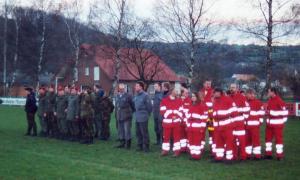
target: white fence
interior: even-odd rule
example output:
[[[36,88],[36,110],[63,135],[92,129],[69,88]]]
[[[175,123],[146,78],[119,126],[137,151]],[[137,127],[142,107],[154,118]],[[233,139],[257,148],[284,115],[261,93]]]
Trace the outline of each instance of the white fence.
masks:
[[[1,103],[4,105],[13,105],[20,106],[24,106],[26,102],[26,98],[22,98],[6,97],[0,97],[0,98],[3,102]]]

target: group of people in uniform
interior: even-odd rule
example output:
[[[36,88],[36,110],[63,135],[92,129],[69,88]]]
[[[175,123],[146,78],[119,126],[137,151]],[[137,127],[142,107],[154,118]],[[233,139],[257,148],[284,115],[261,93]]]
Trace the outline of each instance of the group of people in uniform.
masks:
[[[190,92],[184,84],[179,88],[172,87],[168,82],[154,84],[155,93],[152,99],[145,90],[144,82],[137,82],[134,87],[134,93],[129,93],[123,83],[118,84],[114,104],[99,85],[94,85],[94,91],[87,86],[80,92],[74,87],[57,88],[59,93],[55,94],[52,86],[47,88],[43,87],[39,88],[38,108],[36,104],[35,95],[32,88],[27,88],[28,94],[25,109],[27,113],[28,127],[27,135],[37,135],[37,131],[34,116],[36,110],[40,120],[41,136],[53,137],[75,141],[80,141],[87,144],[93,143],[93,138],[100,136],[101,140],[108,140],[110,136],[109,127],[111,113],[115,110],[116,123],[119,143],[116,148],[130,149],[132,138],[131,132],[133,118],[136,126],[137,151],[149,152],[150,142],[148,128],[148,123],[152,113],[154,121],[154,128],[156,135],[156,144],[162,147],[161,156],[167,156],[172,149],[174,158],[188,152],[191,160],[199,160],[204,154],[206,142],[206,132],[208,131],[208,142],[209,152],[213,162],[220,162],[231,163],[237,160],[242,161],[249,159],[272,159],[273,138],[275,141],[275,152],[277,160],[281,160],[283,156],[283,133],[284,125],[287,120],[288,112],[285,104],[278,94],[277,88],[269,88],[268,93],[268,101],[264,104],[257,98],[255,90],[241,91],[235,83],[231,84],[228,91],[218,88],[213,89],[211,80],[206,80],[203,84],[203,88],[196,92]],[[265,137],[265,152],[263,157],[260,141],[260,126],[266,122]]]
[[[93,89],[87,86],[83,87],[82,91],[75,87],[67,86],[63,87],[59,86],[56,94],[53,86],[48,87],[44,86],[40,87],[38,91],[38,103],[36,103],[36,97],[33,88],[27,87],[28,94],[25,107],[25,110],[27,114],[28,128],[25,135],[37,136],[37,127],[34,119],[36,112],[39,119],[41,130],[38,136],[54,138],[72,141],[80,141],[80,143],[89,144],[93,143],[95,138],[100,137],[101,140],[108,140],[110,136],[110,130],[109,126],[111,113],[113,112],[114,106],[110,98],[106,96],[103,89],[99,85],[95,85]]]
[[[212,89],[210,80],[205,80],[203,89],[197,92],[189,93],[188,89],[184,87],[181,88],[181,93],[177,94],[176,89],[171,89],[167,96],[162,99],[160,105],[160,114],[162,118],[163,139],[161,156],[167,156],[172,148],[174,158],[177,157],[182,153],[190,153],[190,160],[199,160],[203,155],[205,149],[206,139],[206,131],[208,129],[210,154],[213,162],[220,162],[231,163],[235,161],[244,161],[248,159],[253,159],[258,160],[263,159],[273,159],[272,153],[273,141],[275,139],[275,152],[277,160],[282,160],[284,155],[283,150],[283,129],[288,116],[288,111],[285,104],[278,94],[277,88],[272,88],[268,89],[268,102],[264,105],[261,101],[256,98],[256,92],[252,89],[248,89],[247,92],[239,90],[238,85],[234,83],[231,84],[227,92],[219,88]],[[260,128],[264,121],[266,122],[265,137],[265,149],[264,156],[262,156],[262,150],[260,142]]]

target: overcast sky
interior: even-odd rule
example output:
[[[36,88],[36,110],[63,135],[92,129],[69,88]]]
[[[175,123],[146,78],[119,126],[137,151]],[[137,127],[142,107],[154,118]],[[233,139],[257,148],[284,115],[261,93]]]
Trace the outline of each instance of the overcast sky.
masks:
[[[251,2],[258,0],[217,0],[213,7],[210,10],[210,12],[214,17],[216,21],[224,23],[234,20],[234,21],[238,21],[242,19],[254,20],[258,20],[262,17],[260,13],[256,7],[256,10]],[[155,7],[157,0],[129,0],[133,2],[135,12],[138,16],[145,17],[153,18],[153,8]],[[246,38],[239,33],[235,31],[226,31],[221,33],[220,33],[216,39],[218,41],[225,39],[227,39],[227,43],[232,44],[243,44],[258,43],[257,40],[250,38]],[[281,42],[284,44],[300,44],[300,38],[293,38],[285,39]],[[84,9],[86,15],[89,8],[89,2],[94,0],[82,0],[84,3]],[[31,0],[20,0],[22,5],[30,4]],[[69,1],[67,0],[52,0],[58,2],[65,1]],[[300,0],[290,0],[298,3]],[[280,14],[286,12],[285,8]],[[5,0],[0,0],[2,2]],[[213,1],[209,0],[207,1]]]

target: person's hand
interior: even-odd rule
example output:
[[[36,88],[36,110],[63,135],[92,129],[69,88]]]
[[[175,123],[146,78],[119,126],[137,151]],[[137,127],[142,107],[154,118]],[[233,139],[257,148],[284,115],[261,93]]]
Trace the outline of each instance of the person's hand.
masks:
[[[45,118],[47,114],[45,113],[43,115]]]
[[[58,113],[54,112],[54,116],[58,115],[56,114]]]

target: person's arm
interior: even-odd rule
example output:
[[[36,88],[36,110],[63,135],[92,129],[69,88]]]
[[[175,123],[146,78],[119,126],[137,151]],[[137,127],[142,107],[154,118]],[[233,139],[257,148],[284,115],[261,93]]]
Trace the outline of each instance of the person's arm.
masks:
[[[148,94],[145,95],[146,103],[147,110],[149,114],[150,115],[152,111],[152,105],[151,100]]]

